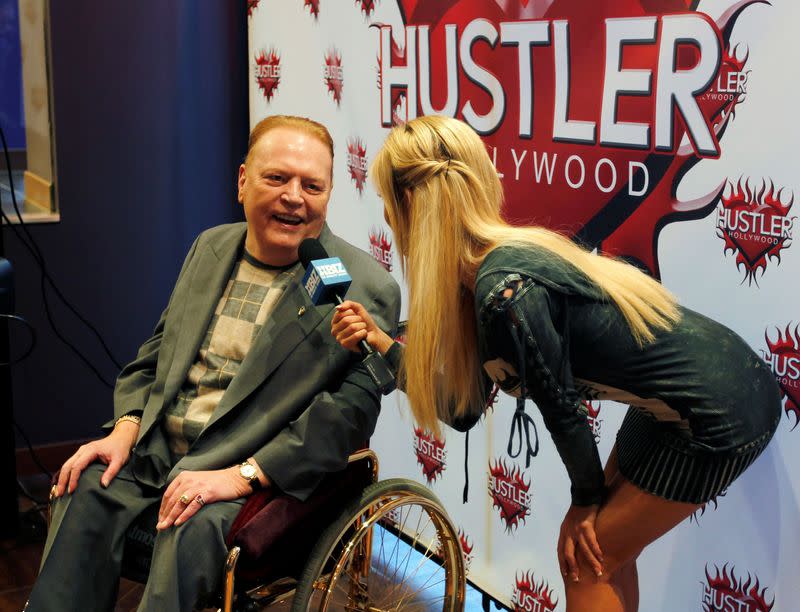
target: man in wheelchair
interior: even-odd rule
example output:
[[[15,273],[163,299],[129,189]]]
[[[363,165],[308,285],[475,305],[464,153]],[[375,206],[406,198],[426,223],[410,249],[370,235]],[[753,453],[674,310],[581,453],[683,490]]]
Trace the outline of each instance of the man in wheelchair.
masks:
[[[247,222],[216,227],[202,233],[190,249],[171,296],[153,334],[119,375],[114,394],[114,418],[104,426],[109,435],[81,447],[64,465],[54,486],[53,514],[40,572],[26,609],[32,611],[114,609],[126,530],[145,510],[158,508],[157,536],[140,610],[174,611],[191,609],[199,598],[216,590],[227,551],[225,536],[248,495],[267,485],[301,500],[308,498],[325,474],[344,469],[348,456],[371,436],[379,413],[380,393],[357,356],[340,347],[329,331],[333,306],[313,306],[303,287],[297,248],[303,239],[316,236],[329,253],[339,257],[356,280],[348,296],[366,305],[383,329],[393,334],[399,317],[400,295],[396,281],[368,255],[332,234],[325,221],[332,186],[333,142],[325,127],[308,119],[274,115],[260,122],[251,132],[246,159],[239,169],[238,195]]]

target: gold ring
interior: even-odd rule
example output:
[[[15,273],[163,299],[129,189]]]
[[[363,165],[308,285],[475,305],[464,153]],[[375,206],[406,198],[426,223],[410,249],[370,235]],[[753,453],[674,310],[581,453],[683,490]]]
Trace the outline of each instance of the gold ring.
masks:
[[[187,494],[182,494],[178,501],[184,505],[188,505],[190,503],[190,499]]]
[[[197,494],[194,500],[200,507],[204,506],[205,502],[201,494]]]

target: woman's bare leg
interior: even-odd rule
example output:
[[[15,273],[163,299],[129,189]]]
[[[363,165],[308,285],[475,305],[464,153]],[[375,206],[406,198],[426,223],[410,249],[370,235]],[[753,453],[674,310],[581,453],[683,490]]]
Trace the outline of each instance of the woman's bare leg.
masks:
[[[634,612],[638,611],[639,596],[638,573],[636,562],[636,556],[632,560],[622,566],[614,574],[612,578],[621,594],[626,612]],[[612,448],[606,463],[604,470],[605,479],[607,490],[611,491],[623,481],[619,470],[616,443]]]
[[[639,599],[638,576],[636,561],[643,548],[678,524],[697,509],[696,505],[669,501],[644,492],[624,478],[619,471],[616,444],[610,454],[604,470],[608,495],[605,503],[599,512],[596,524],[597,539],[604,553],[604,576],[596,579],[592,570],[578,554],[581,580],[576,583],[566,578],[565,585],[568,612],[576,612],[601,610],[605,612],[634,612],[638,609]]]
[[[613,478],[606,502],[599,511],[595,527],[598,541],[603,551],[604,576],[596,578],[590,566],[578,554],[580,579],[577,583],[567,579],[565,585],[568,612],[628,612],[638,607],[638,592],[635,561],[642,549],[681,522],[697,509],[697,505],[666,500],[641,490],[618,473]]]
[[[623,596],[624,610],[627,612],[634,612],[638,611],[639,601],[638,574],[636,561],[635,559],[620,567],[614,574],[613,579]]]

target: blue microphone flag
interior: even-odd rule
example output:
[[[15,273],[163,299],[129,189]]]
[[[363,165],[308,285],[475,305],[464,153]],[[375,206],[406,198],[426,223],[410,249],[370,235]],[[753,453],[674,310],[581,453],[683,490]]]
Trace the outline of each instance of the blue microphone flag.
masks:
[[[303,283],[312,303],[316,305],[333,302],[335,295],[343,296],[347,292],[352,280],[340,258],[336,257],[331,257],[309,261],[304,277]]]

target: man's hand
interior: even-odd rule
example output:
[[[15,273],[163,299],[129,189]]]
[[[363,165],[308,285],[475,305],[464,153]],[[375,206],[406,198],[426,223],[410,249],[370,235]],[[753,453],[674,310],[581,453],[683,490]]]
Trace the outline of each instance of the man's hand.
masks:
[[[138,435],[139,425],[130,421],[122,421],[117,424],[112,432],[104,438],[82,445],[62,466],[55,489],[55,496],[60,497],[66,492],[73,493],[83,470],[92,463],[99,461],[108,466],[101,478],[102,486],[107,487],[120,470],[127,462]]]
[[[225,469],[209,471],[183,471],[172,481],[164,493],[159,511],[159,520],[156,526],[158,530],[164,530],[173,525],[177,526],[187,521],[207,503],[237,499],[249,495],[253,490],[250,484],[240,475],[238,465]]]
[[[331,324],[331,332],[339,344],[350,351],[359,352],[358,342],[365,339],[369,345],[381,354],[385,354],[393,342],[392,338],[380,329],[366,310],[361,304],[347,299],[341,304],[337,306]]]
[[[603,554],[596,537],[595,526],[599,506],[573,506],[569,509],[561,526],[558,544],[558,555],[559,563],[562,573],[565,577],[569,575],[572,581],[578,582],[580,578],[576,554],[581,554],[591,567],[598,577],[602,575]]]

